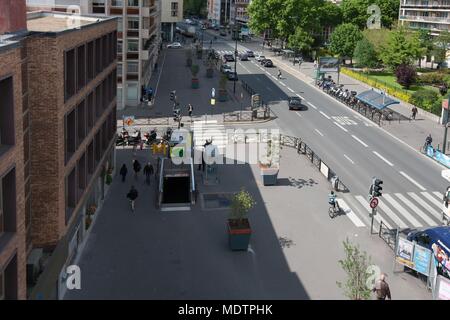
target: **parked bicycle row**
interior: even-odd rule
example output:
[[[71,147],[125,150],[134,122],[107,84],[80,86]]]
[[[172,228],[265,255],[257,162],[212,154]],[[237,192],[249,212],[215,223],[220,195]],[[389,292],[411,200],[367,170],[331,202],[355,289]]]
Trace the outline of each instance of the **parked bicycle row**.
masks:
[[[130,134],[124,127],[118,135],[116,142],[116,146],[139,146],[139,145],[143,146],[144,144],[149,145],[160,142],[161,140],[168,141],[170,140],[173,130],[172,128],[168,127],[162,135],[158,139],[158,133],[156,129],[153,129],[148,132],[144,132],[143,137],[140,129],[135,129],[133,133]]]

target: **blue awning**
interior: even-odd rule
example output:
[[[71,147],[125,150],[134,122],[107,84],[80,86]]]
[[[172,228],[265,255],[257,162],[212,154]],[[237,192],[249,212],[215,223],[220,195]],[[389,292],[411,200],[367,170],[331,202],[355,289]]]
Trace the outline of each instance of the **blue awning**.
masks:
[[[387,96],[372,89],[363,92],[357,95],[356,98],[366,104],[379,110],[381,110],[393,104],[399,104],[400,102]]]

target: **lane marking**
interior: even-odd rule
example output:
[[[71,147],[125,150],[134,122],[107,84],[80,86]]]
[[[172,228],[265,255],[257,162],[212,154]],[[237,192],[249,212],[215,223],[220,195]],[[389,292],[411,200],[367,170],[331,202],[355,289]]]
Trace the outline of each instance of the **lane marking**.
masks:
[[[321,114],[328,119],[332,119],[322,111],[320,111]]]
[[[354,197],[360,202],[362,206],[367,212],[367,213],[371,214],[371,210],[369,204],[366,199],[362,196],[359,195]],[[374,216],[374,219],[380,224],[382,220],[381,219],[381,215],[379,212],[378,214]],[[394,229],[387,221],[383,221],[383,224],[389,229]]]
[[[300,94],[296,94],[296,97],[297,95],[300,99],[305,100]]]
[[[399,211],[401,215],[407,219],[414,227],[422,227],[423,225],[416,219],[406,210],[405,210],[403,206],[398,203],[392,196],[388,194],[384,194],[383,197],[388,202],[398,211]]]
[[[426,192],[421,192],[422,195],[426,198],[432,203],[440,209],[442,207],[443,203],[442,203],[428,193]]]
[[[311,103],[309,102],[307,103],[313,108],[317,110],[317,107]]]
[[[360,139],[354,135],[352,135],[353,138],[360,143],[365,147],[367,148],[369,146],[365,143]]]
[[[435,225],[436,223],[437,222],[432,219],[425,213],[416,206],[409,200],[406,197],[399,193],[395,193],[396,196],[407,206],[415,213],[421,218],[429,225]]]
[[[297,110],[296,114],[300,117],[302,117],[302,116]]]
[[[354,164],[354,161],[346,155],[344,153],[344,157],[348,160],[353,164]]]
[[[279,82],[282,86],[286,87],[286,84],[282,83],[284,82],[279,81]]]
[[[353,211],[347,204],[343,199],[339,198],[335,199],[338,201],[340,207],[345,213],[345,214],[352,222],[356,227],[365,227],[365,225]]]
[[[443,199],[443,194],[439,192],[433,192],[434,195],[440,199]]]
[[[323,137],[324,135],[317,129],[315,129],[316,132]]]
[[[381,201],[380,201],[378,205],[386,215],[392,219],[396,225],[402,228],[406,228],[409,226],[403,222],[388,206]]]
[[[294,93],[294,90],[293,90],[289,87],[286,88],[291,92]]]
[[[412,183],[417,186],[417,187],[423,191],[424,191],[427,189],[425,188],[412,178],[402,171],[398,172]]]
[[[333,123],[344,131],[347,132],[349,131],[342,126],[336,122]]]
[[[371,151],[382,160],[388,164],[388,165],[393,166],[394,166],[393,164],[377,152],[375,151]]]
[[[433,214],[438,220],[438,221],[442,221],[442,217],[441,213],[437,211],[433,208],[421,198],[419,196],[412,192],[410,192],[406,193],[424,208],[429,212]]]

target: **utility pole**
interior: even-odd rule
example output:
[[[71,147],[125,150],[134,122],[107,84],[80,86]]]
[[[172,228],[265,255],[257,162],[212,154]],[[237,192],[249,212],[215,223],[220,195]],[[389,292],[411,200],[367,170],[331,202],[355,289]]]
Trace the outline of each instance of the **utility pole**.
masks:
[[[237,11],[237,7],[235,4],[234,26],[234,30],[235,44],[235,60],[234,67],[235,77],[237,77],[237,58],[238,60],[237,41],[238,37],[237,36],[237,25],[236,21]],[[233,90],[233,94],[235,94],[236,88],[236,80],[234,77]]]

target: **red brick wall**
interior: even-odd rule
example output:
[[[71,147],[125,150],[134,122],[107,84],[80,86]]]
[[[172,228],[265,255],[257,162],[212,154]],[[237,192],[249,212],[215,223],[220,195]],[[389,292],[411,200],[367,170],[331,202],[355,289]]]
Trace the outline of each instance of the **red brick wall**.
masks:
[[[0,0],[0,34],[8,32],[14,32],[20,30],[25,30],[27,26],[26,25],[26,0]]]
[[[23,161],[23,148],[22,103],[22,84],[20,47],[6,52],[0,52],[0,79],[11,76],[13,77],[15,134],[15,146],[10,149],[6,154],[0,157],[0,177],[7,173],[11,168],[15,166],[16,180],[16,197],[17,231],[12,239],[4,249],[0,253],[0,270],[5,268],[5,265],[15,252],[17,252],[18,276],[18,299],[26,299],[26,243],[25,220],[24,174]]]

